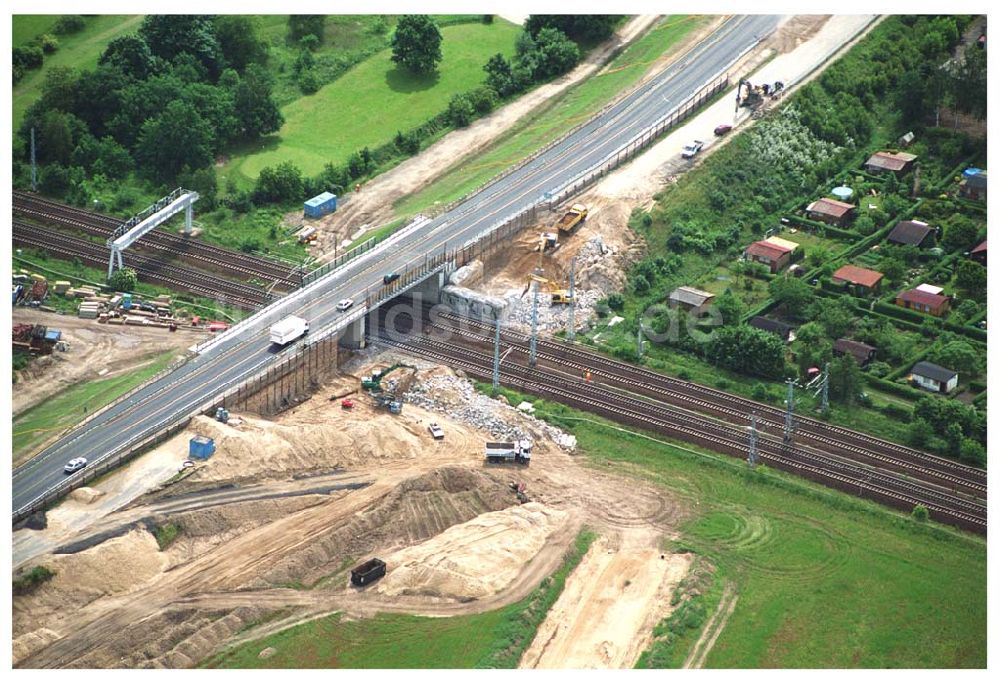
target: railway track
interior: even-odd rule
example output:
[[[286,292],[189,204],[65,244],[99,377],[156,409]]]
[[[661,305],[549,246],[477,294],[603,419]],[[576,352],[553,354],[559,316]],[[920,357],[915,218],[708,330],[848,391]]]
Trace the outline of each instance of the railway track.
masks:
[[[718,416],[745,425],[751,413],[757,413],[759,430],[783,435],[784,411],[768,405],[689,382],[673,378],[645,368],[621,362],[567,342],[539,339],[537,343],[537,355],[539,363],[570,367],[581,373],[588,372],[600,381],[677,405]],[[986,499],[986,474],[983,470],[806,417],[796,416],[795,440],[812,443],[830,452],[896,471],[951,488],[955,491]],[[487,325],[452,315],[437,313],[434,324],[447,334],[457,334],[481,347],[492,349],[494,330]],[[513,348],[513,353],[527,357],[529,337],[515,332],[502,332],[502,343]]]
[[[747,447],[747,428],[684,410],[671,404],[615,388],[587,382],[578,376],[542,365],[531,368],[509,362],[501,366],[501,380],[507,386],[604,416],[610,419],[706,446],[739,457],[745,456]],[[762,433],[758,440],[758,451],[761,462],[830,486],[907,511],[917,504],[925,505],[936,520],[986,534],[986,504],[939,486],[910,478],[897,472],[867,465],[798,445],[787,444],[774,435]],[[418,335],[403,337],[381,333],[380,341],[408,352],[457,367],[480,379],[488,380],[492,374],[492,352]]]
[[[195,268],[237,276],[244,280],[255,278],[284,291],[290,291],[301,286],[302,274],[294,267],[234,250],[224,248],[162,230],[153,230],[136,243],[135,248],[156,255],[182,259]],[[77,229],[91,235],[106,238],[123,222],[113,217],[65,205],[30,193],[15,191],[13,197],[13,213],[55,225]]]
[[[160,284],[174,289],[217,300],[224,294],[228,303],[241,308],[253,310],[268,302],[271,297],[260,288],[228,280],[198,270],[134,253],[130,258],[130,264],[146,282]],[[68,258],[76,258],[85,263],[100,266],[107,263],[107,249],[102,245],[55,230],[17,221],[12,222],[13,241],[15,245],[42,249],[55,255]]]

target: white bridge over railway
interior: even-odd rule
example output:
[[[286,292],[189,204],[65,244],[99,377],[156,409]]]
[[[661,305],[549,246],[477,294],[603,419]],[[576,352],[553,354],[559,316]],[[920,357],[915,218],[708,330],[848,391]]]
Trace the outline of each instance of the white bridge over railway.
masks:
[[[190,236],[193,226],[193,205],[200,197],[197,192],[178,188],[168,195],[145,209],[117,228],[107,240],[107,246],[111,249],[107,275],[110,279],[117,262],[117,268],[124,268],[122,252],[143,236],[164,223],[177,213],[185,211],[184,234]]]

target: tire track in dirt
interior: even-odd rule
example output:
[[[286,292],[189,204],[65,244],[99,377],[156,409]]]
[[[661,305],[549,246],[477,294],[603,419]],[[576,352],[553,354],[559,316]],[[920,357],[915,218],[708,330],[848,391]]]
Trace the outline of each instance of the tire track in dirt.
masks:
[[[716,609],[682,666],[685,669],[693,668],[698,669],[702,668],[708,655],[727,623],[736,606],[739,598],[733,583],[727,582],[722,596]]]

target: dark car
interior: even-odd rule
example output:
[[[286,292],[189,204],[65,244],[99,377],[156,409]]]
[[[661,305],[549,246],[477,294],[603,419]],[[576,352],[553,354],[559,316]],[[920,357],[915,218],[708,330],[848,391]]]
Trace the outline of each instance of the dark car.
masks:
[[[400,276],[399,273],[394,272],[384,275],[383,280],[385,286],[399,279]]]
[[[725,135],[731,131],[734,126],[726,124],[722,124],[717,126],[714,130],[714,134],[717,136],[721,136]]]

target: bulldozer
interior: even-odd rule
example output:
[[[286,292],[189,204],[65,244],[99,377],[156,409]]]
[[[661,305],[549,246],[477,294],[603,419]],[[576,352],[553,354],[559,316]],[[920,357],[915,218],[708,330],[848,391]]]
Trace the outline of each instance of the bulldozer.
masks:
[[[780,81],[776,81],[773,85],[769,84],[765,84],[754,86],[748,79],[743,79],[739,81],[736,97],[736,102],[737,110],[741,107],[745,107],[755,109],[761,105],[766,97],[774,99],[778,97],[780,92],[784,89],[784,83]]]

